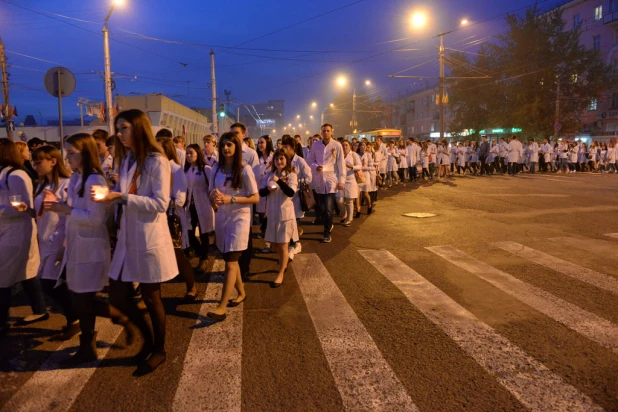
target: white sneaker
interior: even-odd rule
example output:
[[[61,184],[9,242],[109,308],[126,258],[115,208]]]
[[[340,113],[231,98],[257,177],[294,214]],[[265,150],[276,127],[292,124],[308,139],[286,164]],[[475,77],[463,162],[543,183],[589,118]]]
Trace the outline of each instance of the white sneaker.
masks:
[[[288,251],[288,256],[290,260],[293,260],[295,255],[295,248],[291,246],[289,246]]]
[[[298,242],[297,241],[296,246],[294,250],[294,254],[296,254],[301,253],[302,249],[302,246],[300,242]]]

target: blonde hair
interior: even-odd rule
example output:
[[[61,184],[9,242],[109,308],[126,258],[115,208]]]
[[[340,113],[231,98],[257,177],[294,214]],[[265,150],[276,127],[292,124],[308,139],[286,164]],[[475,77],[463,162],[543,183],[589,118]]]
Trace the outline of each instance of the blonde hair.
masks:
[[[205,143],[209,142],[208,143],[212,142],[216,144],[216,137],[214,135],[210,134],[203,136],[203,142]]]
[[[185,137],[183,136],[176,136],[173,138],[173,142],[176,143],[183,143],[183,145],[186,141]]]

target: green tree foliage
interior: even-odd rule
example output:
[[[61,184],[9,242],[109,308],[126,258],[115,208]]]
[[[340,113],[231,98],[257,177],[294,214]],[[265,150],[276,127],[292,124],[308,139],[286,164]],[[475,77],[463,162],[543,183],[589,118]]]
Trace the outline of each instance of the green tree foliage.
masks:
[[[451,130],[476,129],[491,127],[522,127],[527,135],[550,136],[554,132],[556,101],[559,92],[561,134],[575,133],[581,128],[580,115],[588,106],[591,100],[599,98],[603,90],[614,84],[610,68],[605,65],[598,51],[580,46],[581,27],[568,29],[560,8],[540,15],[534,6],[527,10],[524,16],[510,15],[506,17],[507,30],[494,41],[483,46],[477,56],[469,57],[463,54],[453,54],[448,57],[452,77],[464,77],[489,75],[491,79],[453,79],[449,84],[451,92],[451,110],[455,111]]]

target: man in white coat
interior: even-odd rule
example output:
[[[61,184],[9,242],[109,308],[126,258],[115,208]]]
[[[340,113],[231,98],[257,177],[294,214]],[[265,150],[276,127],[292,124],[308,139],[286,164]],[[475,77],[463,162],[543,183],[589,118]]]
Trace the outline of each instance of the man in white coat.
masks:
[[[517,136],[513,135],[510,142],[507,146],[508,158],[508,171],[509,175],[514,176],[517,174],[518,169],[518,165],[519,159],[523,150],[523,147]]]
[[[427,149],[429,157],[429,169],[430,179],[433,180],[434,175],[435,171],[435,167],[437,159],[437,147],[435,143],[428,139],[427,141],[428,145],[428,149]]]
[[[243,163],[248,165],[252,168],[256,167],[259,163],[259,158],[257,152],[244,143],[244,139],[246,136],[246,128],[244,124],[240,123],[235,123],[230,126],[230,131],[236,133],[239,137],[242,143],[242,155]],[[239,261],[240,268],[242,277],[247,277],[250,273],[250,265],[253,254],[252,240],[251,231],[249,231],[249,241],[247,249],[243,251]],[[255,213],[255,205],[253,205],[254,215]]]
[[[420,161],[420,151],[421,151],[420,147],[413,138],[410,138],[407,147],[406,146],[409,165],[408,164],[409,170],[409,174],[410,180],[416,181],[417,177],[416,168],[417,163]]]
[[[332,138],[333,134],[333,127],[329,124],[324,124],[321,128],[322,141],[314,142],[307,161],[312,170],[314,189],[317,195],[316,201],[320,206],[324,223],[324,236],[321,242],[326,243],[331,243],[331,232],[333,225],[333,211],[336,198],[335,194],[339,190],[343,190],[346,179],[346,168],[344,160],[343,150],[341,144]]]
[[[553,149],[547,138],[544,139],[544,144],[541,146],[540,151],[543,154],[544,162],[543,172],[547,172],[548,166],[549,165],[551,161],[551,157],[553,150]]]
[[[568,160],[567,158],[569,150],[568,143],[563,138],[558,145],[557,149],[558,151],[559,167],[558,165],[559,170],[558,171],[559,173],[566,172],[568,169]]]
[[[540,151],[539,145],[533,140],[535,139],[530,138],[529,140],[528,149],[530,153],[530,169],[529,173],[534,174],[535,172],[536,167],[539,160],[539,149]]]

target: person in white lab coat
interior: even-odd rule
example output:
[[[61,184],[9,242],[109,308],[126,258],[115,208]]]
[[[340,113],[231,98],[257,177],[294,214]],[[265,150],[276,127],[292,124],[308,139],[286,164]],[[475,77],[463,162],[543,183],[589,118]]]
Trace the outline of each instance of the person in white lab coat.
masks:
[[[444,138],[440,143],[437,148],[437,159],[438,169],[437,178],[442,178],[440,177],[446,178],[449,172],[450,166],[450,155],[447,141]]]
[[[107,145],[107,141],[109,137],[109,133],[105,130],[101,129],[96,129],[92,134],[93,138],[94,138],[97,145],[99,158],[104,175],[105,178],[109,180],[113,178],[114,168],[114,159],[112,155],[109,151]]]
[[[103,175],[94,138],[86,133],[78,133],[65,140],[64,149],[71,169],[75,172],[70,179],[65,203],[61,200],[60,195],[46,188],[43,199],[44,213],[52,212],[66,214],[66,245],[60,267],[61,279],[66,279],[67,286],[72,293],[72,299],[75,311],[78,317],[81,332],[79,351],[68,361],[73,364],[91,361],[97,359],[95,323],[97,316],[111,318],[116,322],[128,326],[128,319],[114,307],[96,299],[96,293],[101,291],[108,283],[108,271],[110,263],[110,243],[106,223],[108,206],[94,202],[92,196],[98,189],[108,191],[108,183]],[[131,330],[126,328],[129,340],[131,340]]]
[[[119,113],[115,121],[117,139],[128,151],[122,160],[119,181],[114,190],[97,202],[118,204],[117,218],[119,222],[118,241],[110,267],[110,303],[119,308],[139,328],[144,340],[144,346],[133,359],[139,365],[133,374],[138,377],[151,372],[166,361],[165,342],[166,315],[161,298],[161,283],[172,279],[179,273],[166,215],[170,200],[171,182],[171,170],[170,163],[156,143],[148,116],[140,110],[134,109]],[[140,282],[142,295],[151,319],[152,330],[134,301],[132,282]]]
[[[540,148],[538,144],[538,143],[535,142],[533,138],[530,138],[528,144],[528,150],[530,154],[530,159],[529,157],[530,165],[530,169],[529,173],[534,174],[539,160],[539,152]]]
[[[404,141],[400,140],[397,144],[400,156],[400,162],[398,166],[398,171],[399,179],[402,183],[405,187],[404,181],[408,172],[408,162],[406,145]],[[409,175],[408,177],[409,181],[410,179]]]
[[[333,127],[329,124],[324,124],[321,128],[322,140],[314,142],[307,162],[310,166],[312,171],[314,188],[316,192],[316,202],[320,205],[324,226],[324,236],[321,241],[323,243],[331,243],[331,232],[333,225],[333,211],[336,198],[336,191],[344,189],[346,170],[342,147],[340,143],[333,138]]]
[[[259,137],[257,149],[259,161],[258,165],[253,168],[255,179],[258,187],[262,187],[264,177],[268,174],[272,167],[272,157],[274,152],[273,143],[271,137],[267,135]],[[264,237],[267,225],[266,206],[266,198],[260,197],[260,198],[256,207],[260,222],[260,237]],[[267,253],[271,252],[270,246],[267,241],[262,251],[263,253]]]
[[[195,285],[195,278],[192,266],[184,252],[190,245],[188,228],[190,227],[189,221],[185,208],[187,201],[188,186],[187,179],[184,169],[178,164],[179,160],[173,143],[171,139],[157,139],[158,144],[170,162],[172,175],[171,196],[170,205],[167,212],[168,216],[174,213],[179,217],[180,223],[179,233],[176,233],[177,237],[172,236],[176,261],[179,269],[179,273],[186,285],[186,293],[181,302],[184,303],[191,303],[195,301],[197,293],[197,289]]]
[[[298,178],[292,167],[291,162],[284,149],[278,149],[273,156],[273,164],[263,180],[259,191],[260,197],[266,198],[267,204],[267,213],[269,217],[265,239],[273,245],[278,255],[279,261],[279,270],[277,278],[270,286],[274,288],[281,286],[288,266],[288,243],[293,239],[298,239],[298,235],[292,198],[298,187]],[[284,141],[282,137],[282,147]]]
[[[543,165],[542,170],[543,172],[547,172],[549,167],[550,167],[553,150],[553,149],[547,138],[545,138],[543,144],[540,148],[540,153],[543,157]]]
[[[243,162],[253,168],[258,165],[259,161],[256,150],[248,146],[244,141],[246,137],[246,126],[241,123],[236,123],[230,126],[230,131],[236,133],[239,137],[242,143],[242,156]],[[250,265],[253,255],[253,250],[251,232],[251,230],[248,235],[248,247],[243,252],[239,261],[240,270],[243,277],[246,277],[250,275]],[[252,207],[253,211],[252,216],[255,212],[255,206]]]
[[[518,171],[518,166],[519,158],[523,149],[522,145],[519,141],[517,136],[513,135],[507,147],[507,151],[508,153],[507,157],[508,163],[508,174],[511,176],[515,176]]]
[[[187,220],[191,225],[187,228],[190,246],[200,258],[200,271],[205,271],[208,257],[209,241],[209,233],[214,230],[215,220],[215,215],[212,209],[208,195],[209,177],[211,168],[205,164],[201,148],[196,144],[192,144],[187,147],[186,153],[187,155],[187,160],[184,166],[184,170],[188,187],[187,196],[187,201],[184,209],[186,214]],[[199,226],[200,239],[198,240],[195,234],[195,230]]]
[[[242,142],[237,133],[227,132],[222,135],[219,144],[219,162],[212,171],[210,179],[210,199],[216,214],[215,227],[218,250],[222,253],[225,264],[225,275],[221,299],[216,309],[206,314],[209,318],[217,320],[225,320],[228,306],[237,306],[244,301],[246,296],[239,261],[243,251],[249,247],[249,240],[251,229],[252,205],[257,204],[259,196],[256,182],[251,166],[243,163]],[[230,302],[231,296],[235,288],[239,294]]]
[[[397,173],[398,169],[398,165],[397,161],[400,160],[400,154],[398,149],[395,144],[395,140],[391,140],[386,151],[387,160],[386,173],[386,183],[388,188],[392,187],[393,181],[395,182],[395,186],[399,184],[399,181]]]
[[[367,211],[367,215],[371,215],[373,210],[372,200],[370,194],[372,191],[372,180],[371,173],[375,174],[375,166],[373,160],[372,153],[367,150],[367,145],[363,140],[359,144],[357,155],[358,154],[360,159],[363,173],[365,177],[365,182],[359,184],[360,195],[364,197],[368,207]],[[356,210],[360,210],[360,206],[359,208]]]
[[[217,163],[218,159],[218,153],[216,149],[216,136],[210,134],[203,137],[203,144],[204,150],[203,148],[204,160],[206,165],[212,167]],[[183,167],[184,167],[184,164],[179,164]]]
[[[183,136],[176,136],[174,137],[173,138],[173,142],[176,147],[176,150],[179,161],[179,163],[183,168],[185,164],[187,159],[186,158],[186,138]]]
[[[298,187],[293,196],[292,201],[294,208],[298,237],[291,239],[288,250],[288,255],[289,259],[293,260],[296,254],[301,253],[302,246],[298,238],[303,234],[303,229],[301,225],[301,220],[304,216],[298,191],[302,182],[310,185],[312,181],[312,176],[311,169],[303,157],[298,154],[302,153],[302,149],[296,140],[284,135],[282,139],[282,149],[291,160],[290,162],[294,173],[296,174],[298,182]]]
[[[37,216],[38,237],[40,254],[40,263],[38,274],[43,290],[61,309],[66,319],[66,324],[61,331],[49,339],[53,341],[64,341],[69,339],[80,331],[78,318],[73,307],[71,295],[65,281],[56,286],[58,279],[61,275],[60,264],[63,259],[66,236],[66,214],[43,210],[43,200],[46,189],[52,191],[60,201],[66,203],[68,198],[68,191],[71,174],[65,165],[60,151],[52,146],[41,146],[32,153],[33,165],[39,174],[40,183],[35,193],[34,206]]]
[[[47,319],[49,315],[46,309],[37,272],[40,260],[37,238],[37,229],[34,221],[35,213],[32,202],[33,192],[32,181],[23,169],[23,159],[15,143],[5,138],[0,138],[0,336],[9,330],[8,317],[12,298],[11,290],[13,285],[20,283],[25,291],[34,314],[25,318],[19,323],[28,324]],[[19,195],[20,199],[11,197]]]
[[[358,154],[351,150],[351,145],[349,141],[343,140],[342,146],[346,171],[346,178],[343,190],[338,191],[336,198],[338,202],[342,217],[340,222],[343,226],[347,227],[351,226],[352,219],[355,217],[359,217],[360,212],[355,216],[355,201],[359,196],[358,184],[355,177],[355,172],[361,170],[362,170],[362,163]]]

